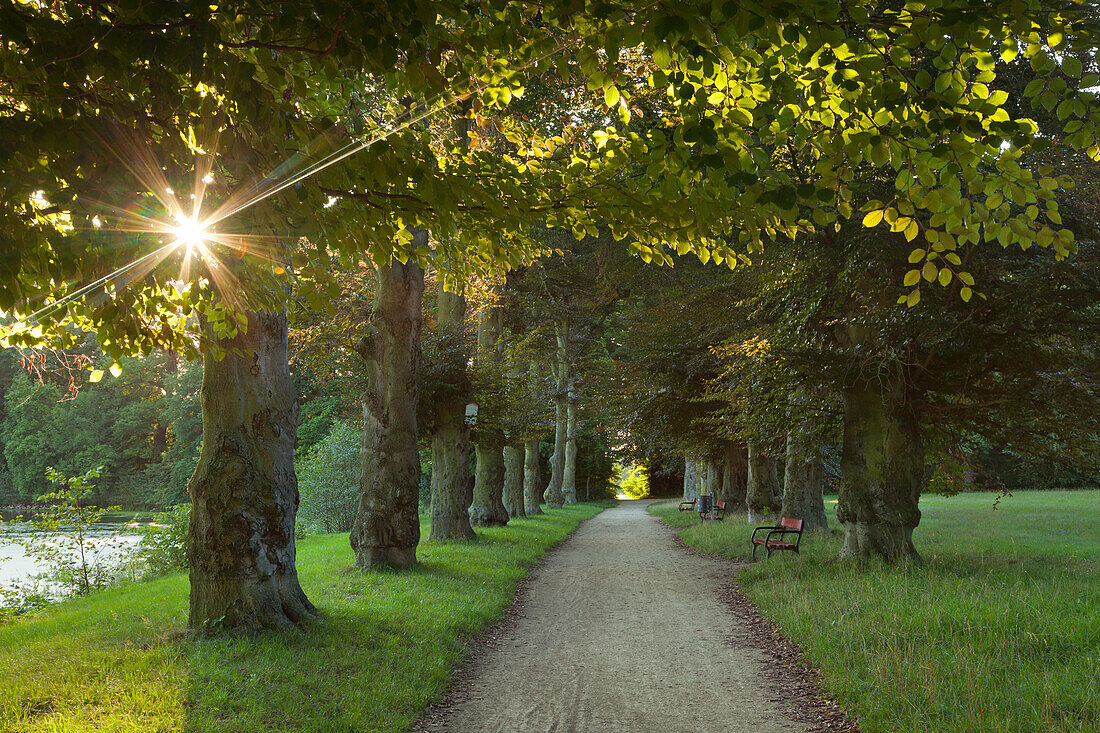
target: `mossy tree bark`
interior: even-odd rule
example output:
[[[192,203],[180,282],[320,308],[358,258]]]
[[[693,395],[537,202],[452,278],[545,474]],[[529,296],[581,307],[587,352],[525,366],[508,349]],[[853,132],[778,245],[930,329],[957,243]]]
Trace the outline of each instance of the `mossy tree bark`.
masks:
[[[729,512],[747,511],[746,499],[748,472],[748,458],[746,445],[730,441],[725,446],[722,469],[722,488],[723,500],[727,502]]]
[[[761,443],[748,442],[748,465],[746,503],[748,510],[748,523],[755,525],[776,519],[775,514],[781,506],[774,500],[779,488],[777,460]]]
[[[249,632],[264,629],[292,628],[302,624],[315,610],[299,584],[295,563],[295,516],[299,499],[293,456],[298,418],[298,404],[288,365],[287,322],[285,314],[249,313],[246,331],[220,344],[229,352],[220,360],[206,354],[201,395],[203,442],[198,464],[187,486],[192,506],[188,542],[190,589],[189,625],[196,630],[212,631],[220,629]]]
[[[524,467],[523,486],[525,510],[526,515],[535,515],[544,514],[541,505],[541,476],[539,456],[539,442],[536,438],[525,442],[524,447]]]
[[[523,485],[524,481],[524,446],[509,445],[504,448],[504,482],[503,499],[506,510],[511,518],[522,518],[526,516]]]
[[[828,532],[828,525],[823,501],[824,479],[824,463],[821,444],[811,426],[806,423],[800,423],[787,434],[782,510],[782,516],[796,518],[804,520],[804,531],[818,531]]]
[[[920,560],[912,540],[912,534],[920,519],[918,504],[924,480],[924,452],[916,406],[916,396],[907,390],[901,377],[897,376],[886,383],[859,381],[844,389],[844,432],[841,465],[842,474],[838,500],[838,519],[844,527],[845,536],[840,558],[879,557],[887,561]]]
[[[471,526],[501,526],[507,524],[509,516],[503,502],[505,469],[503,455],[505,437],[500,425],[502,416],[498,414],[499,406],[486,403],[479,406],[475,448],[476,464],[473,498],[468,512]],[[480,367],[488,373],[500,374],[503,327],[503,310],[498,306],[485,307],[479,316],[477,357]]]
[[[698,497],[698,483],[696,467],[696,462],[690,458],[685,458],[683,493],[682,501],[689,501]]]
[[[420,468],[417,438],[417,411],[421,349],[421,307],[424,285],[424,272],[412,259],[403,264],[396,260],[377,266],[377,291],[368,334],[359,345],[359,352],[367,364],[368,386],[363,395],[363,416],[362,471],[359,503],[350,538],[358,568],[367,569],[383,566],[408,567],[416,564],[416,547],[420,538],[418,511]],[[411,246],[427,245],[427,232],[416,232]]]
[[[468,513],[467,488],[469,476],[469,432],[465,412],[470,395],[466,368],[468,353],[464,343],[463,325],[466,307],[465,298],[461,295],[444,291],[441,278],[439,288],[437,313],[440,331],[441,351],[447,362],[447,383],[454,386],[453,390],[439,397],[435,407],[436,430],[432,442],[432,495],[430,540],[470,539],[474,536]]]

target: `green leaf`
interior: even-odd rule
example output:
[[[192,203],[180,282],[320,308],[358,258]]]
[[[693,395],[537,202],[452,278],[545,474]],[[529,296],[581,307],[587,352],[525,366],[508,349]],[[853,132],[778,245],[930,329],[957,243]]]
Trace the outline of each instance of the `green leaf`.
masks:
[[[619,90],[614,86],[609,86],[604,89],[604,100],[607,107],[612,108],[619,102],[620,96]]]
[[[911,63],[911,55],[909,50],[903,46],[895,46],[890,49],[889,55],[892,61],[899,67],[908,67]]]
[[[920,270],[915,269],[906,273],[903,283],[906,287],[910,287],[916,284],[920,280],[921,274]]]
[[[927,261],[922,269],[921,274],[925,280],[931,282],[935,280],[938,274],[938,268],[932,261]]]
[[[667,45],[662,44],[653,50],[653,58],[654,62],[659,68],[668,69],[671,63],[671,55]]]
[[[960,295],[964,302],[970,302],[973,292],[970,287],[963,287],[960,291]]]
[[[911,252],[908,259],[909,263],[916,263],[922,261],[926,256],[926,250],[917,248]]]
[[[944,268],[939,271],[938,277],[938,281],[941,286],[947,286],[951,282],[952,278],[952,274],[951,270]]]
[[[1062,63],[1062,71],[1069,76],[1076,78],[1080,77],[1082,72],[1082,62],[1076,57],[1069,55],[1064,55]]]

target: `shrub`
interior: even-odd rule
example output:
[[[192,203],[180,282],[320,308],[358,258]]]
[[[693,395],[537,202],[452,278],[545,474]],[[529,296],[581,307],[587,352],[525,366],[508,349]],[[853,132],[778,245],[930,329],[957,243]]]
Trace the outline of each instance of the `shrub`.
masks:
[[[179,504],[155,515],[152,523],[141,528],[142,536],[136,548],[136,558],[149,575],[161,575],[188,568],[187,540],[190,518],[190,504]]]
[[[90,506],[85,502],[95,489],[94,479],[100,476],[102,467],[93,468],[80,476],[67,477],[51,467],[45,470],[47,479],[58,486],[57,490],[38,497],[39,502],[50,502],[45,511],[39,511],[28,521],[33,529],[32,533],[15,541],[23,546],[26,553],[47,567],[47,578],[58,585],[66,594],[84,595],[110,584],[116,572],[114,564],[107,559],[110,547],[117,544],[117,535],[102,537],[92,528],[104,515],[119,508],[99,508]]]
[[[350,530],[356,513],[361,465],[360,453],[361,433],[348,423],[336,422],[325,437],[318,442],[298,464],[297,471],[300,495],[298,524],[304,531],[319,533],[344,532]]]

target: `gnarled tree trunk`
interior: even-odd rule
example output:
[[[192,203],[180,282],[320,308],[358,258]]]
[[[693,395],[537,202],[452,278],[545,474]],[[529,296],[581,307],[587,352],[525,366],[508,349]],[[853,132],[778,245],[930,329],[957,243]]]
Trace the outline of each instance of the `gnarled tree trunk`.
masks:
[[[730,441],[725,446],[722,469],[722,488],[723,500],[726,501],[730,512],[747,511],[746,499],[748,472],[748,458],[746,445]]]
[[[750,442],[748,446],[748,466],[746,502],[748,510],[748,523],[755,525],[775,519],[775,514],[780,508],[774,497],[778,492],[778,473],[776,460],[760,443]]]
[[[920,519],[918,504],[924,480],[924,453],[914,396],[906,390],[899,376],[894,383],[886,386],[862,380],[844,389],[844,433],[842,455],[842,472],[838,501],[838,519],[844,527],[845,535],[840,558],[877,556],[888,561],[920,559],[912,541],[912,534]]]
[[[438,316],[441,346],[449,373],[447,383],[458,386],[455,392],[441,395],[435,407],[436,430],[432,442],[432,496],[430,540],[470,539],[475,535],[468,516],[467,486],[469,475],[469,428],[466,422],[465,410],[469,398],[466,372],[467,352],[463,340],[463,324],[465,312],[465,298],[461,295],[444,291],[441,278],[438,299]]]
[[[524,467],[523,486],[525,510],[526,515],[533,515],[544,514],[541,505],[541,481],[539,455],[539,442],[536,438],[525,442],[524,447]]]
[[[502,499],[505,473],[503,455],[505,440],[503,430],[499,427],[501,415],[492,413],[496,408],[479,406],[475,451],[476,459],[475,481],[473,491],[473,501],[469,508],[470,523],[474,526],[501,526],[507,524],[509,516]],[[480,315],[478,326],[478,348],[477,357],[481,365],[499,369],[501,342],[503,327],[503,313],[500,307],[485,307]]]
[[[526,517],[523,486],[524,478],[524,446],[508,446],[504,447],[504,485],[503,498],[505,507],[511,518]]]
[[[809,531],[818,530],[827,532],[828,528],[823,499],[824,477],[824,463],[821,445],[809,425],[804,423],[795,426],[787,435],[782,510],[782,516],[796,518],[804,520],[803,529]]]
[[[315,610],[300,586],[295,565],[295,518],[299,497],[293,458],[298,417],[298,404],[288,365],[287,322],[285,314],[249,313],[246,331],[220,345],[226,349],[243,351],[243,355],[228,353],[220,360],[206,354],[201,395],[203,442],[198,464],[187,486],[192,505],[188,542],[190,586],[189,625],[196,630],[253,630],[289,628],[302,624]]]
[[[370,320],[370,331],[359,346],[359,352],[367,364],[368,384],[362,398],[364,418],[362,452],[363,467],[360,485],[360,499],[350,538],[358,568],[367,569],[381,566],[408,567],[416,564],[416,547],[420,538],[418,510],[420,467],[417,439],[417,405],[419,394],[421,307],[425,272],[411,259],[404,265],[395,259],[377,266],[377,294]],[[413,247],[427,244],[427,232],[416,232]]]

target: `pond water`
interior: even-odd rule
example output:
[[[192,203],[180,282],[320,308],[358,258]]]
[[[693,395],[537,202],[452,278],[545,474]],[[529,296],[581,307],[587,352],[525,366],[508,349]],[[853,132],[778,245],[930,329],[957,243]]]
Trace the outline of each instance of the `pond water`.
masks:
[[[6,522],[0,528],[0,588],[9,589],[15,586],[24,586],[49,569],[40,559],[28,555],[24,546],[13,540],[31,536],[34,530],[28,523]],[[102,522],[94,525],[88,535],[86,557],[90,566],[99,563],[113,568],[119,566],[129,559],[141,536],[136,530],[139,525],[133,522]],[[64,541],[64,537],[45,539],[39,538],[35,542],[48,542],[55,547],[62,547],[75,559],[79,558],[79,549]],[[40,587],[48,594],[57,594],[57,586],[46,583]]]

